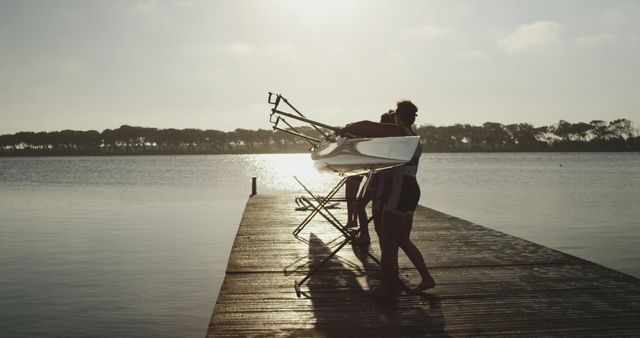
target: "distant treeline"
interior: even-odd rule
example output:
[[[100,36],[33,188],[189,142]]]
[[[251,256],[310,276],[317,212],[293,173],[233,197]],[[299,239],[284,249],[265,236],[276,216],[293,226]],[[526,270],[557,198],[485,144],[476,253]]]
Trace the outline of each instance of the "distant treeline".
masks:
[[[49,132],[21,132],[0,136],[0,155],[9,156],[52,155],[116,155],[139,154],[199,154],[305,152],[311,147],[304,139],[285,133],[262,129],[256,130],[237,129],[230,132],[194,129],[159,129],[124,125],[116,129],[80,131],[68,130]],[[493,122],[487,122],[480,126],[461,124],[446,126],[421,125],[414,129],[421,136],[424,152],[471,152],[582,151],[640,151],[640,139],[629,120],[618,119],[610,122],[595,120],[588,123],[572,123],[562,120],[551,126],[536,127],[527,123],[505,125]],[[298,127],[297,131],[316,137],[320,134],[310,127]]]

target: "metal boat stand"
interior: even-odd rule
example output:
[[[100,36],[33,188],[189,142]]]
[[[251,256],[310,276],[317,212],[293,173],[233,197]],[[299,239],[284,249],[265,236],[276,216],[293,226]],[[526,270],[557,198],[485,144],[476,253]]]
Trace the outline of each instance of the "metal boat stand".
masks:
[[[347,230],[334,215],[329,211],[327,207],[330,202],[337,201],[334,198],[335,194],[346,184],[346,178],[342,178],[326,196],[319,196],[310,191],[296,176],[292,176],[311,198],[303,197],[299,199],[308,208],[313,210],[294,230],[293,233],[294,237],[299,238],[299,234],[311,221],[315,216],[319,214],[340,231]],[[346,199],[341,199],[338,201],[346,201]]]
[[[346,184],[346,178],[342,178],[327,195],[323,197],[316,195],[307,188],[295,175],[294,178],[303,188],[315,203],[309,201],[308,206],[312,209],[311,213],[307,216],[293,232],[294,237],[299,238],[299,234],[305,226],[309,224],[313,218],[320,214],[326,221],[339,231],[343,239],[333,250],[330,254],[326,257],[313,269],[308,272],[300,281],[294,280],[294,287],[298,298],[302,295],[301,286],[307,282],[311,276],[323,267],[345,246],[355,240],[355,234],[349,231],[326,207],[329,202],[334,200],[333,197]],[[375,171],[370,171],[366,176],[364,185],[360,190],[357,197],[358,200],[362,200]],[[373,260],[376,264],[381,265],[380,260],[371,253],[365,247],[364,251],[367,256]],[[408,289],[404,282],[398,278],[401,286],[406,292]],[[346,201],[346,199],[341,200]]]

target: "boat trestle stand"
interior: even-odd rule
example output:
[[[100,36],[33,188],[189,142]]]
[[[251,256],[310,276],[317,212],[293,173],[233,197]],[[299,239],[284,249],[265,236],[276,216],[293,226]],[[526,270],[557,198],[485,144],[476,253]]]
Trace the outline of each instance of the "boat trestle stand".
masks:
[[[347,178],[342,178],[326,196],[319,196],[310,191],[295,175],[294,178],[307,193],[309,198],[301,197],[299,202],[303,203],[306,208],[311,211],[303,221],[296,228],[293,232],[294,238],[302,240],[299,236],[300,232],[310,223],[313,218],[319,215],[338,231],[340,235],[341,241],[338,245],[334,247],[333,251],[303,277],[300,281],[295,280],[294,285],[297,297],[301,297],[301,286],[307,282],[311,276],[323,267],[344,247],[355,240],[355,233],[351,231],[344,225],[332,214],[328,208],[331,204],[337,201],[347,201],[346,199],[334,198],[337,192],[345,185]],[[362,200],[373,176],[374,172],[372,171],[366,175],[366,180],[363,187],[360,190],[357,196],[357,200]],[[365,248],[363,248],[364,253],[373,260],[376,264],[381,265],[381,261]],[[400,280],[401,287],[406,291],[409,291],[404,282]]]

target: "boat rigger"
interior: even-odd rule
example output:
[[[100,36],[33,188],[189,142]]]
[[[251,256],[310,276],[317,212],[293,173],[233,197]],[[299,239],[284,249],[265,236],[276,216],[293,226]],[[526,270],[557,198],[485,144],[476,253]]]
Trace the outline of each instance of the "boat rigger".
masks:
[[[401,165],[409,161],[413,155],[420,139],[418,136],[387,137],[375,138],[358,138],[351,135],[337,136],[339,128],[309,119],[305,116],[286,99],[279,94],[269,93],[268,103],[273,105],[270,118],[274,130],[288,133],[301,138],[310,143],[311,158],[314,162],[315,166],[320,172],[338,174],[342,176],[348,176],[368,174]],[[285,118],[293,119],[310,125],[322,136],[319,138],[304,134],[287,122]],[[284,107],[293,112],[286,112],[281,109],[282,103],[284,103]],[[280,127],[281,122],[286,128]]]

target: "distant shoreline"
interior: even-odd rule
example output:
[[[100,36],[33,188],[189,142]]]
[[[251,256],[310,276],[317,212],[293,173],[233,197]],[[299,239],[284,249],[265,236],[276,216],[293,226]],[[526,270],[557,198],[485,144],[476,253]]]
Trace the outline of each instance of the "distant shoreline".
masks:
[[[106,157],[127,156],[166,156],[189,155],[250,155],[273,154],[298,154],[309,153],[309,151],[299,150],[298,151],[246,152],[239,151],[235,152],[157,152],[150,151],[144,152],[124,152],[120,153],[114,152],[66,152],[62,153],[44,152],[34,152],[20,151],[17,153],[8,153],[0,152],[0,158],[17,157],[97,157],[102,156]],[[446,151],[424,151],[425,154],[430,153],[436,154],[443,153],[485,153],[489,154],[494,153],[631,153],[640,152],[638,149],[629,149],[625,150],[505,150],[501,151],[495,150],[480,151],[474,150]]]
[[[161,129],[123,125],[116,129],[106,129],[101,132],[94,130],[83,131],[67,130],[48,132],[20,132],[13,134],[0,135],[0,157],[9,156],[97,156],[130,155],[258,154],[306,153],[312,145],[322,141],[331,131],[323,131],[306,126],[277,131],[260,129],[256,130],[238,129],[231,132],[195,129]],[[480,126],[465,124],[438,127],[430,125],[414,126],[414,131],[421,139],[423,151],[427,153],[492,153],[515,152],[613,152],[640,151],[640,137],[632,122],[625,119],[617,119],[610,122],[598,120],[574,123],[560,120],[558,124],[539,127],[526,123],[504,125],[499,123],[487,122]]]

